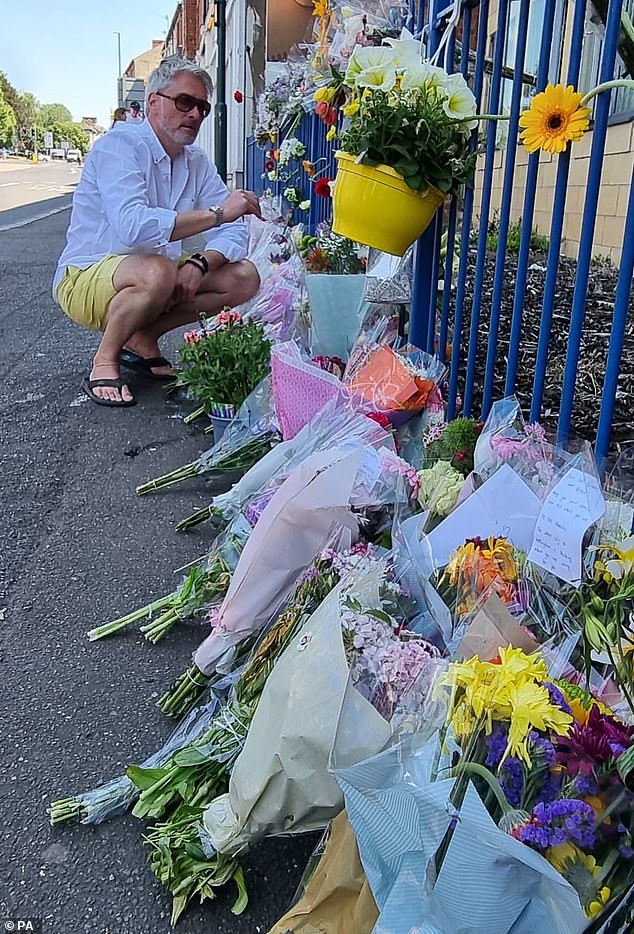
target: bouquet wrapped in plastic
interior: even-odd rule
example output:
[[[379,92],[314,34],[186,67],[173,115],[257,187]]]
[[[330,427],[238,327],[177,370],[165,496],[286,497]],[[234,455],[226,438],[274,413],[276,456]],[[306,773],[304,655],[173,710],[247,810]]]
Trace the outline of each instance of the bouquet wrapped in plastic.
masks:
[[[162,476],[149,481],[137,487],[136,492],[142,495],[173,485],[194,476],[239,472],[243,473],[256,463],[279,442],[279,428],[273,407],[271,377],[267,376],[247,397],[219,440],[196,460]]]
[[[285,440],[292,438],[332,399],[344,398],[341,382],[337,377],[304,358],[296,342],[287,342],[275,345],[271,355],[271,365],[273,393],[276,414]]]
[[[444,663],[435,648],[406,628],[406,614],[399,605],[400,587],[390,580],[389,563],[370,560],[369,566],[359,565],[334,589],[293,640],[270,675],[241,754],[232,771],[228,793],[211,802],[203,818],[212,846],[220,853],[235,854],[264,835],[309,830],[322,826],[342,808],[342,797],[328,768],[331,753],[351,764],[385,745],[395,725],[424,702],[426,690]]]
[[[553,934],[579,934],[610,910],[610,902],[631,887],[634,871],[631,858],[632,794],[625,781],[633,731],[589,694],[565,681],[554,683],[542,656],[502,647],[497,658],[452,663],[439,680],[433,695],[447,706],[446,720],[437,737],[413,734],[401,738],[398,745],[367,762],[336,771],[345,796],[348,815],[357,836],[362,860],[381,914],[375,930],[384,934],[405,934],[415,928],[437,934],[467,932],[528,934],[538,928]]]
[[[409,353],[396,353],[386,344],[365,347],[364,351],[351,359],[344,375],[344,383],[349,393],[376,411],[385,413],[397,427],[424,409],[428,399],[444,373],[444,366],[436,359],[421,351],[413,351]]]

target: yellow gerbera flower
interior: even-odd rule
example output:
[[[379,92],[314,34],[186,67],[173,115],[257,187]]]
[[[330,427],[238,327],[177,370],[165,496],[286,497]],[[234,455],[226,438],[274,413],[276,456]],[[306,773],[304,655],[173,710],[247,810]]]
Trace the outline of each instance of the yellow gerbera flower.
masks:
[[[533,98],[530,108],[521,115],[519,122],[522,128],[521,139],[528,152],[534,152],[540,148],[551,153],[563,152],[570,141],[579,141],[588,129],[591,110],[579,106],[583,96],[571,86],[566,87],[558,84],[548,86]]]
[[[597,892],[595,900],[591,901],[586,910],[586,914],[589,918],[593,918],[600,914],[603,909],[610,899],[611,893],[611,889],[605,886]]]

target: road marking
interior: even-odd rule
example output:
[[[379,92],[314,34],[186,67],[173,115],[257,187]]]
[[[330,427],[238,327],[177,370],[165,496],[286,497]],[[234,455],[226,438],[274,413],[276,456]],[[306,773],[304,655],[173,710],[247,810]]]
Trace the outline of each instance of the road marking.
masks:
[[[12,182],[0,183],[0,188],[8,187],[20,184],[19,182],[13,181]]]
[[[61,212],[70,209],[71,205],[69,204],[48,211],[27,219],[3,226],[0,226],[0,233],[30,224]]]

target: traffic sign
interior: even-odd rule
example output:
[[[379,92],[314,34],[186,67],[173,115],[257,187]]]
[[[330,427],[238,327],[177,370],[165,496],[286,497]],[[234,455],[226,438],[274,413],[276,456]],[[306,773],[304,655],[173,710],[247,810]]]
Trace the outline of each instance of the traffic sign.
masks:
[[[45,148],[49,149],[53,148],[53,133],[50,131],[46,131],[44,134],[44,144]]]
[[[66,140],[62,140],[61,142],[60,140],[60,148],[64,150],[67,150],[71,148],[71,144],[70,141]]]

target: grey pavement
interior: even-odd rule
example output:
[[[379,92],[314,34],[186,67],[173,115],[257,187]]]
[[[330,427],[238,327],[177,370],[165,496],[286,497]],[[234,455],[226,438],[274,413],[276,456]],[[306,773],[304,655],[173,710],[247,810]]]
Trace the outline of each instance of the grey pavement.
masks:
[[[210,500],[209,489],[201,478],[149,498],[136,497],[135,485],[196,458],[209,444],[199,428],[182,424],[183,404],[166,399],[160,385],[133,378],[137,407],[120,410],[97,407],[79,392],[98,338],[68,322],[51,298],[50,283],[70,213],[65,210],[30,224],[3,231],[10,213],[0,213],[0,441],[2,546],[0,550],[0,654],[4,687],[1,704],[0,791],[2,810],[0,865],[0,921],[12,916],[42,918],[44,934],[96,934],[168,932],[171,901],[148,870],[142,823],[128,814],[95,827],[49,826],[45,809],[50,800],[93,788],[155,751],[169,735],[173,726],[155,707],[155,698],[185,667],[205,631],[197,624],[183,625],[153,648],[135,630],[91,645],[85,631],[171,590],[182,576],[174,571],[207,551],[210,530],[177,535],[174,522]],[[214,903],[190,909],[176,928],[184,934],[266,932],[288,905],[316,839],[312,836],[263,843],[244,859],[251,903],[239,919],[228,911],[235,895],[230,885]],[[178,340],[174,335],[163,349],[173,355]],[[35,213],[45,212],[55,202],[39,201]]]

